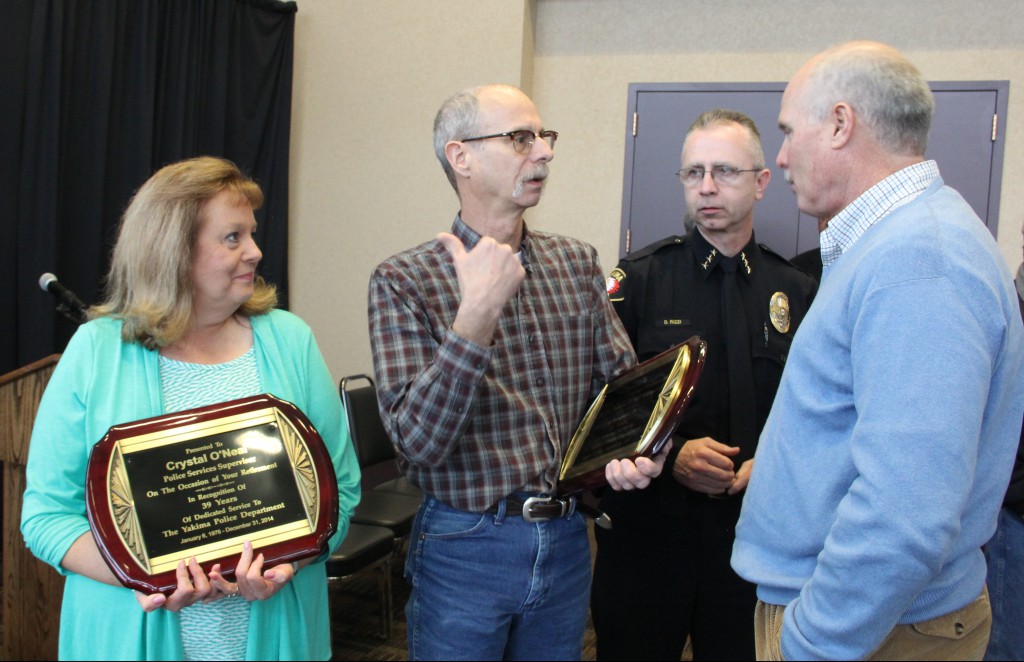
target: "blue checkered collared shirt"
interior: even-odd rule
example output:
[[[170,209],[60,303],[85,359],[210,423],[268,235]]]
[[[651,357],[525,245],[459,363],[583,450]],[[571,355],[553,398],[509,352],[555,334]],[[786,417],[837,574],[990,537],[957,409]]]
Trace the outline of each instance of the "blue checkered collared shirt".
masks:
[[[819,237],[823,267],[828,267],[844,252],[849,248],[877,221],[912,201],[926,189],[940,175],[936,162],[930,160],[917,163],[897,171],[868,189],[835,216]]]

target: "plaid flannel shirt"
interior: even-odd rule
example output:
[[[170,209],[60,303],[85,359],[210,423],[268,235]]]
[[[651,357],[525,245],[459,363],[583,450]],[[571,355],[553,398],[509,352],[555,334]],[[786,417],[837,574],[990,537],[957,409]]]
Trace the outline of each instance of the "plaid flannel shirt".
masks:
[[[482,347],[455,334],[451,329],[460,301],[456,274],[447,250],[436,239],[387,259],[373,271],[369,291],[369,322],[375,374],[382,418],[399,455],[399,463],[411,480],[432,496],[458,509],[482,512],[513,492],[551,492],[555,487],[563,452],[591,400],[608,381],[637,362],[632,347],[605,294],[604,277],[594,248],[567,237],[525,230],[520,254],[527,275],[517,295],[505,305],[491,347]],[[457,216],[451,232],[471,251],[481,237]]]

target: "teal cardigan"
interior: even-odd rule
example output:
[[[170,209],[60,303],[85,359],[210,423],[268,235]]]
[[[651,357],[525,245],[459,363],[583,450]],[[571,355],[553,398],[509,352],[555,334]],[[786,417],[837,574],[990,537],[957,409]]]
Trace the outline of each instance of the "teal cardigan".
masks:
[[[60,563],[74,541],[90,529],[85,514],[84,487],[89,452],[112,425],[164,414],[156,352],[121,340],[121,322],[103,317],[83,325],[71,339],[42,398],[31,439],[21,529],[27,545],[35,555],[67,576],[61,613],[59,655],[61,659],[161,660],[183,658],[178,615],[162,609],[145,614],[129,589],[107,585],[62,569]],[[346,534],[352,510],[359,501],[359,470],[335,386],[309,327],[297,317],[282,310],[252,318],[258,372],[262,390],[297,405],[318,429],[330,452],[338,480],[340,513],[337,533],[329,541],[331,551],[337,549]],[[268,600],[252,602],[246,656],[248,660],[329,659],[331,650],[325,566],[322,559],[301,569],[290,583]]]

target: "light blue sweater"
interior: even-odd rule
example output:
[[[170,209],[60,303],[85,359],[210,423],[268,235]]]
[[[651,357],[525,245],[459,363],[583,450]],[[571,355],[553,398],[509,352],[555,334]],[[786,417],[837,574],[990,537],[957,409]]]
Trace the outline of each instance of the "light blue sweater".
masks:
[[[129,589],[111,586],[63,570],[59,564],[75,539],[90,530],[85,515],[84,486],[89,453],[111,425],[163,414],[157,354],[138,345],[121,342],[119,321],[103,317],[80,327],[64,352],[42,398],[31,440],[22,518],[22,533],[32,553],[67,576],[61,613],[59,652],[61,659],[136,660],[181,659],[183,654],[177,614],[161,609],[145,614]],[[263,390],[294,404],[306,414],[327,444],[337,476],[339,491],[339,530],[329,541],[330,550],[336,549],[348,531],[349,516],[359,499],[359,471],[335,386],[308,326],[291,313],[276,311],[252,318],[258,372]],[[292,581],[270,599],[252,603],[246,660],[328,659],[331,653],[326,578],[323,561],[302,568]]]
[[[1024,404],[1024,333],[1010,275],[992,237],[961,197],[938,180],[913,202],[877,222],[826,271],[817,298],[796,335],[771,414],[762,434],[737,531],[731,564],[742,577],[757,584],[761,601],[786,606],[781,642],[786,659],[856,659],[870,654],[897,623],[919,622],[954,611],[975,599],[984,587],[986,568],[980,548],[991,536],[1012,465]]]

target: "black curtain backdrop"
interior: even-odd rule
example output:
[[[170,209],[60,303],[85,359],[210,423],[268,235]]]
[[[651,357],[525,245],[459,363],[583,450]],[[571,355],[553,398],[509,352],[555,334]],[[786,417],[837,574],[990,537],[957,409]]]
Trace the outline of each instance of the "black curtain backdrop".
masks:
[[[295,4],[273,0],[4,0],[0,8],[4,37],[0,41],[0,312],[0,374],[62,350],[76,327],[54,311],[55,299],[37,286],[40,275],[50,271],[89,304],[99,302],[119,217],[133,192],[159,167],[190,156],[213,155],[229,158],[263,187],[266,205],[256,213],[259,229],[257,240],[265,256],[259,272],[286,296],[288,172]]]

